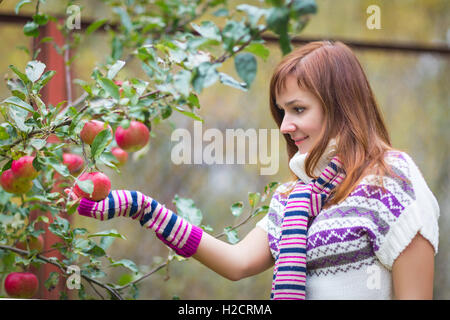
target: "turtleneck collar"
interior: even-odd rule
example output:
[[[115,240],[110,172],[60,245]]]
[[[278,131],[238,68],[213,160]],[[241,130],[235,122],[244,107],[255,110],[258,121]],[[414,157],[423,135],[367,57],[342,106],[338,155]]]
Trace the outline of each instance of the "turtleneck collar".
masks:
[[[299,150],[291,159],[289,163],[289,167],[295,174],[295,175],[305,183],[310,183],[313,179],[306,174],[305,169],[305,163],[308,153],[301,154]],[[314,175],[318,177],[321,173],[327,166],[333,157],[336,153],[337,145],[335,139],[331,139],[327,147],[319,160],[315,169],[314,170]]]

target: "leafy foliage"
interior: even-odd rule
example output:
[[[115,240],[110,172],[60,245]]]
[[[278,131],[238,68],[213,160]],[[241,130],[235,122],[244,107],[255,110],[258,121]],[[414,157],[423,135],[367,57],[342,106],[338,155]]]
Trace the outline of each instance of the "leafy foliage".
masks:
[[[62,186],[71,187],[77,182],[83,191],[91,194],[93,187],[91,180],[79,181],[63,163],[62,153],[75,151],[83,156],[86,165],[84,171],[91,171],[104,164],[120,173],[111,152],[111,133],[106,128],[97,136],[91,146],[85,145],[80,138],[80,132],[86,120],[97,119],[110,125],[114,130],[119,126],[127,127],[131,120],[138,120],[150,128],[171,117],[174,110],[194,120],[202,120],[196,111],[201,107],[197,95],[217,82],[244,91],[248,90],[257,75],[257,59],[267,59],[269,52],[262,38],[262,32],[271,31],[279,36],[283,54],[290,52],[289,32],[301,29],[317,9],[314,0],[266,1],[257,7],[245,3],[231,9],[226,0],[163,1],[125,0],[104,0],[114,18],[94,21],[82,32],[75,33],[63,22],[59,27],[65,38],[65,44],[59,47],[51,37],[41,38],[40,43],[51,43],[64,58],[68,71],[75,60],[66,58],[87,37],[103,28],[110,34],[110,52],[106,54],[105,61],[96,65],[89,81],[79,79],[69,80],[83,89],[83,95],[74,100],[60,101],[56,106],[42,101],[41,92],[56,73],[37,59],[40,49],[26,50],[30,55],[30,60],[23,71],[11,64],[10,69],[13,74],[5,79],[11,95],[0,102],[0,111],[4,121],[0,126],[0,157],[2,172],[10,168],[12,161],[24,155],[34,155],[33,167],[40,172],[29,192],[19,196],[0,189],[0,275],[5,275],[19,267],[49,263],[65,272],[61,274],[53,272],[44,284],[49,291],[68,277],[67,270],[70,265],[81,265],[81,277],[94,286],[101,287],[109,293],[112,299],[137,298],[139,293],[136,284],[152,274],[144,274],[136,263],[126,258],[115,260],[106,253],[115,239],[127,239],[115,230],[106,230],[92,234],[86,229],[72,227],[62,214],[74,214],[79,202],[70,200],[54,183],[58,175],[64,179]],[[53,247],[65,257],[61,260],[43,253],[16,249],[13,245],[30,235],[37,236],[45,230],[37,228],[37,223],[44,223],[47,229],[60,239]],[[232,226],[226,226],[218,237],[226,235],[228,241],[233,244],[239,241],[237,228],[256,215],[267,212],[268,206],[263,204],[276,186],[276,182],[267,185],[263,193],[248,193],[249,212],[241,222]],[[60,23],[54,15],[40,12],[39,6],[44,0],[20,0],[14,8],[17,15],[24,6],[36,4],[34,16],[23,27],[23,34],[34,39],[41,35],[40,29],[49,23]],[[209,232],[214,230],[211,226],[202,224],[203,216],[192,199],[181,198],[175,195],[173,202],[176,206],[178,214]],[[118,83],[118,76],[131,60],[137,60],[145,74],[146,78],[130,78]],[[103,283],[98,280],[105,277],[109,269],[119,267],[131,272],[122,275],[115,283]],[[222,64],[229,59],[233,59],[239,80],[221,71]],[[223,28],[208,20],[194,23],[210,10],[217,17],[224,19]],[[232,217],[240,219],[244,211],[244,201],[239,201],[230,206]],[[83,282],[77,292],[80,299],[88,299]],[[29,218],[33,209],[50,215],[40,215],[31,222]],[[173,259],[184,260],[171,252],[166,263]],[[53,135],[60,141],[50,143],[48,139]],[[77,1],[67,1],[67,7],[77,5]],[[68,297],[62,292],[61,300]]]

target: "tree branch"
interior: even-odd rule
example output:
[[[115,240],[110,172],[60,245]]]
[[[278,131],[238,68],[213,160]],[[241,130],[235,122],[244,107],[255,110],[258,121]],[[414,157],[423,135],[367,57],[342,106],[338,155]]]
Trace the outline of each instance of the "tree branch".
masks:
[[[86,281],[94,283],[108,291],[119,300],[123,300],[122,296],[118,293],[116,289],[112,288],[108,285],[100,282],[94,279],[82,274],[80,274],[82,278],[84,278]],[[42,255],[43,254],[37,254],[36,256],[37,258],[42,260],[59,268],[64,275],[68,274],[67,273],[65,266],[64,266],[58,262]],[[8,250],[24,256],[28,256],[31,254],[28,251],[5,245],[0,245],[0,249]]]
[[[141,277],[122,286],[118,287],[115,288],[119,291],[120,291],[129,287],[130,286],[139,282],[150,276],[158,271],[168,265],[169,261],[166,261],[149,272]],[[257,211],[255,210],[249,214],[243,221],[231,227],[231,230],[234,230],[240,227],[249,221],[255,216],[253,213]],[[223,232],[213,236],[217,239],[221,237],[226,234]]]

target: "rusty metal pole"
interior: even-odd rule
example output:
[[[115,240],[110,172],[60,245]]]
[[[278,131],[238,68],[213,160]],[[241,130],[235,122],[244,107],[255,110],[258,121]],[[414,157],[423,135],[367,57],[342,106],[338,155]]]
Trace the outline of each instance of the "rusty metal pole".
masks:
[[[61,102],[67,100],[65,69],[65,65],[63,56],[57,52],[53,45],[49,42],[39,43],[42,38],[47,37],[51,37],[56,44],[60,47],[64,46],[65,40],[63,34],[59,31],[55,22],[51,21],[40,30],[40,36],[34,39],[33,48],[39,48],[40,51],[36,59],[42,62],[47,66],[47,70],[53,70],[57,72],[47,85],[42,89],[42,100],[47,104],[56,105]],[[59,299],[61,291],[65,291],[70,298],[70,293],[65,284],[64,278],[60,276],[60,280],[57,286],[53,289],[48,291],[44,284],[52,271],[61,274],[61,271],[55,266],[48,264],[43,264],[37,272],[40,284],[38,298],[43,299]],[[40,222],[38,227],[45,229],[44,240],[44,251],[51,250],[53,244],[61,241],[58,237],[49,231],[46,224]],[[65,259],[56,249],[45,255],[49,257],[55,256],[60,260]],[[53,220],[51,213],[44,213],[40,212],[39,214],[45,214],[52,223]],[[71,221],[71,218],[65,214],[61,214],[61,217]]]

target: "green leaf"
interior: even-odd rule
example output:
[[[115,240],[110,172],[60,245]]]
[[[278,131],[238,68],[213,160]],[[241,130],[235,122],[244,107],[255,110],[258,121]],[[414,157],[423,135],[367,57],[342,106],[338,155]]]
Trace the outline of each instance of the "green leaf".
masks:
[[[119,89],[117,85],[115,85],[113,81],[109,79],[101,77],[98,81],[98,82],[101,86],[109,95],[110,96],[118,100],[120,97]]]
[[[230,208],[233,216],[238,217],[242,214],[244,205],[242,201],[241,201],[234,203]]]
[[[192,76],[191,72],[187,70],[182,70],[177,73],[176,73],[174,77],[173,84],[175,88],[178,92],[184,96],[188,96],[190,92],[190,83]]]
[[[228,20],[222,31],[223,44],[227,52],[233,53],[233,49],[236,44],[240,43],[244,43],[249,40],[251,36],[250,33],[250,29],[242,22],[232,20]]]
[[[41,78],[38,82],[38,91],[48,83],[53,77],[56,73],[56,71],[51,70],[44,73]]]
[[[61,175],[64,177],[66,177],[70,176],[70,174],[68,169],[66,165],[62,164],[60,160],[55,158],[45,157],[47,158],[39,158],[42,160],[43,164],[47,165],[51,167]]]
[[[172,109],[170,105],[158,105],[162,119],[167,119],[172,113]]]
[[[248,87],[250,86],[254,79],[256,75],[257,67],[257,63],[256,59],[253,54],[249,53],[241,53],[236,56],[234,60],[235,64],[235,68],[238,74],[242,80],[244,80]]]
[[[5,126],[9,126],[9,124],[2,123],[0,126],[0,140],[6,140],[10,138],[10,136],[5,127]]]
[[[267,16],[267,22],[268,28],[276,33],[280,36],[280,46],[284,55],[291,51],[290,39],[288,35],[289,13],[289,9],[286,7],[274,7],[269,10],[268,18]]]
[[[14,65],[10,65],[9,68],[22,80],[24,84],[28,84],[30,81],[26,75],[18,70]]]
[[[245,4],[241,4],[236,7],[237,10],[246,12],[249,18],[250,25],[255,28],[257,24],[261,17],[265,15],[266,13],[266,9],[264,9],[249,5]]]
[[[79,201],[76,200],[71,203],[70,201],[68,204],[67,214],[70,215],[71,215],[75,212],[79,205],[80,204]]]
[[[115,60],[119,60],[122,55],[123,51],[123,44],[121,40],[118,37],[114,36],[113,38],[111,47],[112,47],[111,57]]]
[[[95,237],[112,237],[121,238],[125,240],[126,240],[126,237],[121,234],[116,230],[114,229],[110,229],[112,230],[107,230],[95,233],[88,236],[88,238]]]
[[[47,280],[45,280],[44,285],[46,289],[50,291],[52,290],[58,285],[59,281],[59,273],[57,272],[51,272]]]
[[[260,202],[261,196],[259,192],[253,193],[249,192],[248,194],[248,198],[250,206],[253,208]]]
[[[180,113],[193,119],[199,121],[203,122],[203,119],[199,117],[199,116],[192,112],[181,109],[183,108],[178,107],[174,107],[173,109]]]
[[[203,37],[207,39],[210,39],[215,40],[220,42],[222,40],[219,29],[214,22],[210,21],[203,21],[200,26],[194,23],[191,23],[191,25],[195,31],[196,31]]]
[[[125,273],[124,275],[123,273],[117,281],[117,284],[121,286],[125,285],[130,282],[134,280],[133,274]]]
[[[128,259],[124,259],[117,261],[114,262],[109,266],[113,267],[122,266],[129,269],[130,270],[135,273],[138,273],[139,271],[139,270],[136,264],[132,261]]]
[[[192,80],[192,84],[196,92],[200,93],[203,89],[208,87],[215,83],[219,79],[219,75],[216,69],[220,64],[213,64],[209,62],[204,62],[194,69],[194,75]]]
[[[94,185],[92,181],[88,179],[82,181],[78,180],[77,179],[77,184],[81,190],[87,193],[88,194],[92,194],[94,190]]]
[[[33,82],[37,81],[40,78],[44,71],[46,67],[46,65],[39,61],[33,60],[35,61],[30,61],[27,65],[25,69],[25,72],[29,80]]]
[[[125,65],[125,61],[119,60],[114,63],[108,71],[107,76],[107,78],[112,80],[123,67]]]
[[[125,28],[127,32],[132,32],[133,30],[133,26],[130,17],[127,12],[127,11],[120,7],[114,7],[112,11],[119,15],[121,22],[121,23]]]
[[[229,242],[229,243],[234,244],[235,244],[240,241],[236,230],[234,228],[232,231],[232,227],[226,227],[225,229],[224,227],[224,232],[226,235]]]
[[[111,131],[107,128],[98,133],[93,142],[91,146],[91,153],[94,160],[98,159],[99,157],[103,152],[108,144],[111,143],[112,139]]]
[[[188,98],[187,99],[190,106],[200,108],[200,103],[198,97],[195,93],[191,92]]]
[[[264,189],[264,193],[261,199],[261,202],[263,202],[265,201],[267,196],[271,193],[274,192],[279,185],[281,183],[277,182],[270,182],[270,183],[266,185]]]
[[[32,130],[32,127],[25,124],[26,119],[28,115],[28,111],[25,110],[16,106],[17,105],[12,105],[9,109],[9,114],[12,119],[17,126],[17,127],[20,131],[28,133]]]
[[[36,14],[34,15],[33,16],[33,21],[39,25],[41,26],[47,24],[49,20],[49,16],[46,14]]]
[[[6,103],[14,105],[21,108],[22,109],[32,113],[36,113],[35,112],[31,105],[19,98],[15,96],[11,96],[3,101],[3,103]]]
[[[220,82],[231,87],[239,89],[243,91],[247,91],[247,85],[248,84],[239,82],[230,76],[224,73],[220,72],[219,75]]]
[[[43,139],[39,139],[35,138],[30,141],[31,146],[32,146],[37,150],[39,150],[43,148],[46,144],[47,143],[46,140]]]
[[[86,28],[86,34],[88,35],[94,32],[95,31],[108,21],[108,19],[101,19],[103,20],[99,20],[92,23]]]
[[[20,9],[23,5],[28,4],[32,2],[31,0],[22,0],[18,2],[15,7],[15,14],[18,15]]]
[[[296,14],[298,16],[308,14],[313,14],[317,13],[317,6],[315,1],[313,0],[293,0],[292,3],[292,9]]]
[[[99,246],[104,250],[106,251],[112,244],[116,238],[114,237],[105,236],[101,238]]]
[[[23,28],[23,31],[26,36],[38,37],[39,35],[39,25],[33,21],[30,21],[26,23]]]
[[[243,50],[249,52],[250,52],[266,61],[270,53],[269,49],[267,47],[260,43],[252,43]]]
[[[203,218],[201,211],[196,207],[194,201],[191,199],[185,198],[181,198],[177,195],[175,195],[173,202],[176,206],[178,215],[195,225],[198,226],[200,225]]]
[[[252,215],[252,216],[256,216],[260,214],[266,214],[269,210],[269,206],[265,205],[263,206],[258,208]]]
[[[217,10],[213,13],[214,16],[219,17],[225,17],[229,15],[229,13],[228,9],[224,8],[221,8]]]
[[[105,250],[101,247],[97,245],[95,245],[89,250],[85,252],[96,257],[101,257],[105,255],[106,254]]]

